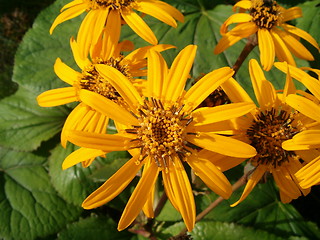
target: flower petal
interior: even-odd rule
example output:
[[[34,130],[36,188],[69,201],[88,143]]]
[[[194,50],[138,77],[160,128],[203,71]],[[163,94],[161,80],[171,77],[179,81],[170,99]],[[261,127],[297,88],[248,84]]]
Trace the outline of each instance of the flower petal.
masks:
[[[180,52],[174,60],[172,64],[166,79],[163,85],[163,90],[162,92],[167,101],[171,103],[175,103],[182,93],[184,91],[185,83],[188,77],[196,54],[197,45],[189,45],[182,50]]]
[[[158,176],[159,171],[158,167],[154,161],[152,161],[151,166],[147,168],[147,172],[144,173],[139,181],[139,182],[133,192],[123,212],[118,224],[118,230],[120,231],[128,227],[138,215],[144,205],[146,201],[146,196],[149,196],[149,194]],[[149,161],[151,161],[150,158]]]
[[[195,157],[188,157],[187,162],[191,167],[194,171],[195,174],[199,176],[202,180],[212,191],[226,199],[227,199],[231,196],[232,190],[231,184],[225,176],[213,163],[208,160],[199,159]]]
[[[298,171],[295,175],[296,177],[299,181],[300,186],[303,188],[308,188],[312,186],[320,183],[320,160],[319,162],[320,157],[317,157],[305,166]]]
[[[251,103],[242,102],[240,103],[236,103],[221,105],[214,107],[209,107],[196,109],[192,114],[193,119],[195,123],[194,123],[193,127],[201,126],[209,124],[234,118],[245,115],[246,114],[257,107],[256,106],[255,104],[251,102]]]
[[[256,155],[256,150],[250,145],[236,139],[212,133],[206,133],[200,132],[202,133],[198,133],[198,136],[192,135],[187,135],[187,140],[195,145],[204,149],[228,156],[243,158],[248,158],[252,157]]]
[[[86,198],[82,204],[83,209],[90,209],[98,207],[110,201],[111,200],[123,191],[136,175],[140,168],[141,168],[142,164],[136,164],[139,156],[135,156],[126,163],[101,186]]]
[[[51,35],[53,31],[56,27],[56,26],[63,22],[73,18],[76,17],[81,14],[85,11],[87,7],[87,3],[83,3],[74,6],[66,10],[59,14],[57,18],[56,18],[51,26],[50,30],[49,31]]]
[[[70,40],[70,46],[72,50],[73,56],[76,63],[79,67],[79,68],[83,70],[85,67],[92,64],[88,58],[81,55],[81,53],[79,45],[73,37],[71,37]],[[81,75],[78,77],[81,78]]]
[[[153,45],[159,44],[158,43],[158,41],[156,37],[152,31],[149,27],[143,20],[140,16],[133,11],[129,9],[125,9],[127,10],[121,12],[121,14],[122,16],[125,21],[134,32],[146,41]]]
[[[221,39],[220,39],[218,43],[215,47],[214,50],[214,54],[218,54],[222,52],[228,48],[229,47],[233,45],[237,42],[242,39],[242,37],[231,35],[230,33],[226,33],[228,34],[223,35]]]
[[[99,112],[111,118],[115,121],[128,125],[133,125],[138,124],[138,122],[136,118],[129,112],[112,101],[96,93],[86,90],[81,90],[79,95],[81,100],[86,104],[94,109]]]
[[[37,97],[37,101],[40,106],[43,107],[52,107],[62,105],[73,102],[78,101],[79,101],[76,89],[73,87],[67,87],[65,88],[61,88],[49,90],[42,93]]]
[[[62,62],[60,58],[57,58],[54,65],[54,71],[59,78],[72,86],[75,82],[78,82],[79,78],[81,78],[82,74],[78,72],[68,66],[64,63]]]
[[[266,168],[263,166],[258,166],[254,171],[252,175],[250,177],[240,198],[239,200],[231,205],[229,206],[234,207],[244,200],[250,193],[256,185],[260,180],[266,171]]]
[[[276,32],[271,30],[270,32],[275,46],[275,53],[279,61],[283,62],[285,61],[294,66],[296,66],[295,60],[294,59],[291,53],[281,38]]]
[[[288,9],[287,9],[282,13],[283,19],[282,21],[285,22],[298,18],[302,17],[302,9],[299,7],[292,7]],[[285,25],[286,24],[282,24],[281,26]]]
[[[218,87],[224,82],[230,78],[231,78],[234,73],[232,69],[228,67],[224,67],[213,71],[207,74],[198,81],[189,89],[185,95],[184,99],[185,108],[184,106],[184,111],[187,112],[191,111],[195,108]]]
[[[80,131],[70,131],[68,139],[71,142],[77,145],[82,147],[95,149],[99,149],[105,152],[116,151],[123,151],[127,150],[128,146],[128,141],[132,140],[131,139],[117,134],[106,134],[92,133]]]
[[[62,169],[64,170],[73,166],[81,162],[87,161],[89,159],[93,158],[106,154],[106,152],[99,150],[95,149],[83,148],[79,148],[73,152],[66,158],[62,164]]]
[[[269,31],[269,30],[262,28],[258,30],[258,42],[260,53],[260,61],[262,65],[264,70],[269,71],[272,67],[274,62],[275,54],[275,48],[273,40]]]
[[[237,2],[236,2],[233,7],[232,10],[235,12],[238,7],[244,9],[250,9],[252,6],[252,1],[248,0],[242,0]]]
[[[253,102],[249,95],[248,94],[237,81],[233,78],[229,78],[229,79],[221,84],[221,87],[223,90],[227,95],[231,101],[232,102]]]
[[[223,35],[228,32],[228,26],[235,23],[239,23],[250,22],[252,20],[252,16],[250,14],[246,13],[238,13],[231,15],[221,26],[220,30],[220,34]]]

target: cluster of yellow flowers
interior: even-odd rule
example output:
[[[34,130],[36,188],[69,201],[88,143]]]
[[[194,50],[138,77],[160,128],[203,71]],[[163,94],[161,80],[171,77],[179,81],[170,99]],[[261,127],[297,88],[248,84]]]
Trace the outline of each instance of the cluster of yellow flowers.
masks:
[[[68,116],[61,134],[61,143],[65,147],[68,141],[81,147],[66,158],[63,164],[63,170],[81,162],[84,168],[89,166],[95,158],[112,151],[127,151],[133,156],[121,168],[83,202],[82,206],[86,209],[96,208],[110,201],[125,189],[138,172],[142,170],[141,177],[128,202],[119,221],[118,230],[126,229],[142,210],[148,218],[154,217],[154,201],[155,183],[160,172],[165,192],[173,206],[180,212],[188,230],[193,230],[196,214],[194,198],[186,170],[187,163],[194,172],[214,192],[226,199],[232,194],[232,186],[223,172],[238,165],[247,159],[253,170],[246,174],[248,181],[240,199],[233,206],[244,200],[264,175],[270,172],[279,188],[281,201],[286,203],[310,192],[310,186],[320,183],[320,136],[320,81],[304,72],[309,69],[319,75],[320,70],[305,68],[297,68],[292,53],[299,58],[313,61],[313,56],[299,41],[300,36],[319,50],[317,42],[306,32],[285,22],[303,16],[299,7],[285,9],[271,0],[241,0],[234,5],[234,11],[240,10],[226,20],[221,27],[221,39],[214,50],[217,55],[244,37],[254,46],[259,45],[260,61],[264,70],[268,71],[274,66],[287,74],[283,91],[277,90],[266,78],[257,60],[251,59],[249,63],[249,71],[256,99],[257,105],[234,78],[235,71],[229,67],[220,68],[205,75],[186,91],[185,86],[196,55],[197,45],[186,46],[176,57],[170,68],[160,53],[176,46],[160,44],[152,31],[137,12],[150,15],[173,27],[177,26],[176,20],[184,22],[184,17],[178,10],[166,3],[158,0],[74,0],[63,7],[50,29],[51,33],[58,24],[87,12],[81,24],[76,40],[71,38],[70,43],[75,61],[82,71],[78,72],[68,66],[58,58],[55,63],[54,70],[58,77],[71,86],[47,91],[39,95],[37,99],[40,106],[49,107],[75,102],[80,102]],[[152,45],[134,50],[132,43],[126,40],[120,42],[121,28],[125,23],[142,38]],[[215,106],[202,106],[203,101],[211,94],[222,90],[228,99]],[[312,94],[296,90],[292,77],[304,84]],[[113,120],[117,130],[117,134],[107,134],[109,119]],[[274,63],[275,55],[279,61]],[[227,29],[232,25],[232,30]]]

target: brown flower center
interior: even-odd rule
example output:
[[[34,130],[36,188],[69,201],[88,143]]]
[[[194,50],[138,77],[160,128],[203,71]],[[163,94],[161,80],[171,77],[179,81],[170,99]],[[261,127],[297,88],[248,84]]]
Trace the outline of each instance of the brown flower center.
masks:
[[[286,140],[291,139],[294,135],[298,133],[297,127],[292,125],[294,113],[289,113],[283,110],[277,111],[273,107],[271,110],[261,111],[256,117],[251,126],[246,133],[251,142],[251,145],[257,149],[257,155],[251,160],[258,165],[263,164],[268,166],[272,166],[275,168],[288,161],[290,157],[296,156],[295,152],[291,151],[287,151],[282,148],[282,142]]]
[[[134,114],[140,122],[139,126],[135,126],[131,129],[126,129],[126,133],[136,134],[136,138],[132,140],[133,148],[140,148],[140,162],[146,157],[149,156],[154,159],[158,166],[167,170],[168,161],[177,156],[182,160],[192,152],[187,148],[198,149],[198,147],[186,141],[186,134],[195,134],[186,132],[186,127],[192,122],[192,118],[185,115],[182,110],[183,106],[177,104],[168,109],[164,107],[160,100],[158,100],[151,98],[151,100],[145,100],[144,105],[138,109],[138,116]]]
[[[252,20],[259,28],[263,28],[270,29],[277,25],[278,25],[282,18],[283,18],[280,10],[280,6],[275,2],[277,1],[269,0],[253,0],[252,4],[252,8],[250,10],[250,14],[253,18],[253,20]]]
[[[91,8],[94,9],[103,7],[102,8],[120,9],[127,7],[129,7],[136,1],[134,0],[90,0],[91,4]]]

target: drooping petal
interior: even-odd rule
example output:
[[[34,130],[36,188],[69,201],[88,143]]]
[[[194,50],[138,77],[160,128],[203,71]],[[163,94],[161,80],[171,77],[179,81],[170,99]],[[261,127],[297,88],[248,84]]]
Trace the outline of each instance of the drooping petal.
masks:
[[[236,2],[233,7],[232,9],[235,13],[238,7],[244,9],[250,9],[252,6],[252,1],[248,0],[243,0]]]
[[[288,32],[304,39],[314,46],[316,48],[319,50],[319,46],[317,42],[310,34],[303,30],[294,26],[286,24],[282,24],[281,26]]]
[[[54,65],[54,70],[57,76],[62,80],[67,83],[71,85],[71,86],[81,78],[82,74],[78,72],[68,66],[64,63],[62,62],[60,58],[57,58]]]
[[[196,53],[197,45],[189,45],[182,50],[181,50],[177,56],[174,60],[172,64],[166,79],[164,83],[162,92],[164,96],[168,102],[175,103],[181,95],[184,90],[185,84],[190,72]]]
[[[218,87],[224,82],[231,78],[234,73],[232,69],[228,67],[224,67],[213,71],[207,74],[198,81],[189,89],[185,95],[184,100],[184,102],[185,106],[183,111],[188,112],[192,110],[198,106],[202,101]]]
[[[258,31],[259,28],[257,27],[255,23],[251,22],[246,22],[248,23],[241,23],[234,27],[229,33],[230,34],[234,36],[245,38],[246,38],[254,34]]]
[[[202,133],[198,133],[198,136],[192,135],[187,135],[187,141],[192,143],[199,147],[221,154],[234,157],[245,158],[249,158],[255,156],[256,152],[255,148],[243,142],[233,138],[219,135],[217,134],[200,132]]]
[[[302,17],[302,9],[299,7],[292,7],[288,9],[287,9],[282,13],[283,19],[282,21],[285,22],[290,21],[290,20]],[[286,24],[282,24],[281,26],[285,25]]]
[[[250,193],[256,185],[260,180],[266,171],[266,168],[263,166],[258,166],[254,171],[252,175],[250,177],[240,198],[239,200],[231,205],[229,206],[234,207],[244,200]]]
[[[252,20],[252,16],[250,14],[246,13],[238,13],[230,16],[221,26],[220,30],[220,34],[223,35],[228,32],[228,26],[235,23],[239,23],[250,22]]]
[[[37,98],[37,100],[38,104],[42,107],[52,107],[62,105],[73,102],[78,101],[79,101],[79,99],[77,95],[77,90],[73,87],[67,87],[65,88],[61,88],[49,90],[40,94]]]
[[[128,78],[127,78],[119,71],[117,69],[107,65],[101,64],[97,64],[96,67],[97,71],[101,74],[101,76],[111,83],[111,84],[125,100],[128,105],[129,105],[131,109],[136,109],[137,106],[142,105],[143,105],[143,101],[142,98],[135,87],[132,84]]]
[[[156,183],[150,186],[151,189],[148,195],[149,196],[144,196],[146,197],[146,201],[142,208],[143,211],[145,215],[149,218],[154,218],[154,208],[153,210],[154,203],[154,199],[155,189]],[[148,168],[154,165],[153,161],[151,160],[145,162],[144,169],[142,174],[146,174],[149,171]]]
[[[296,93],[296,89],[291,76],[290,73],[288,66],[287,65],[288,71],[287,69],[288,74],[286,76],[286,80],[283,92],[283,95],[282,102],[286,102],[286,99],[289,94],[294,94]]]
[[[253,102],[251,98],[248,94],[237,81],[233,78],[229,78],[229,79],[221,84],[221,87],[231,101],[232,102]]]
[[[304,97],[298,95],[292,94],[290,94],[290,95],[286,97],[286,103],[292,107],[305,115],[310,118],[316,121],[320,122],[320,106],[314,102]]]
[[[275,48],[273,40],[269,31],[269,30],[262,28],[258,30],[258,42],[260,53],[260,61],[262,65],[264,70],[269,71],[272,67],[274,62],[275,54]]]
[[[195,123],[194,123],[193,127],[201,126],[209,124],[234,118],[245,115],[246,114],[252,110],[256,108],[255,104],[251,102],[251,103],[242,102],[240,103],[236,103],[221,105],[215,107],[201,108],[195,110],[192,114],[193,119]]]
[[[153,50],[149,50],[148,64],[148,68],[147,95],[149,98],[152,97],[162,100],[162,90],[163,84],[168,72],[168,68],[166,63],[161,54]]]
[[[140,1],[142,2],[137,2],[136,6],[135,4],[135,9],[139,11],[147,14],[154,17],[163,22],[173,27],[177,27],[177,24],[175,20],[167,11],[163,9],[158,7],[156,3],[145,1]]]
[[[304,145],[319,145],[320,143],[320,130],[305,130],[295,135],[292,139],[295,142],[293,143]]]
[[[152,31],[149,27],[138,14],[133,11],[129,9],[127,9],[123,11],[122,10],[121,15],[125,21],[134,32],[138,34],[141,38],[153,45],[159,44],[158,43],[158,41],[156,37]]]
[[[287,140],[282,143],[282,148],[288,151],[306,150],[309,150],[313,148],[313,146],[311,146],[308,144],[299,144],[295,143],[295,141],[291,139],[289,140]],[[320,145],[318,146],[319,148],[320,146]]]
[[[242,39],[242,37],[236,36],[234,36],[229,33],[228,33],[224,35],[223,35],[221,39],[220,39],[218,43],[215,47],[214,50],[214,54],[218,54],[222,52]]]
[[[133,125],[138,124],[138,122],[136,118],[128,111],[121,107],[117,104],[106,98],[96,93],[89,91],[85,90],[81,90],[79,95],[81,100],[86,104],[94,109],[99,112],[111,118],[115,121],[128,125]]]
[[[213,163],[208,160],[199,159],[195,157],[188,157],[187,162],[191,167],[194,171],[195,174],[199,176],[202,180],[212,191],[226,199],[227,199],[231,196],[232,190],[231,184],[225,176]]]
[[[175,209],[179,212],[180,212],[179,207],[177,201],[177,197],[176,199],[175,194],[172,185],[170,175],[169,176],[168,172],[162,171],[162,176],[164,187],[164,189],[169,200]]]
[[[66,158],[62,164],[62,169],[64,170],[73,166],[81,162],[87,161],[89,159],[93,158],[106,154],[106,152],[99,150],[95,149],[83,148],[79,148],[73,152]]]
[[[142,164],[136,164],[137,160],[138,160],[139,156],[135,156],[126,163],[101,186],[86,198],[82,204],[83,209],[90,209],[98,207],[110,201],[111,200],[123,191],[136,175],[139,170],[142,166]]]
[[[66,10],[59,14],[57,18],[56,18],[51,26],[50,30],[49,31],[51,35],[53,31],[56,27],[56,26],[63,22],[78,16],[83,13],[86,9],[87,7],[87,3],[83,3],[74,6]]]
[[[298,171],[295,175],[296,177],[299,181],[300,186],[303,188],[308,188],[319,183],[320,181],[320,160],[319,162],[320,157],[317,157],[305,166]]]
[[[271,30],[270,32],[275,46],[275,53],[279,61],[283,62],[284,61],[285,61],[294,66],[296,66],[295,60],[294,59],[291,53],[281,38],[276,32]]]
[[[146,196],[148,196],[158,176],[159,171],[158,167],[154,161],[152,161],[151,166],[147,169],[148,171],[143,174],[139,182],[133,192],[123,212],[118,224],[118,230],[120,231],[128,227],[138,215],[146,201]]]
[[[69,141],[77,145],[82,147],[95,149],[99,149],[105,152],[116,151],[123,151],[127,150],[128,146],[128,142],[132,139],[116,134],[106,134],[92,133],[80,131],[70,131],[68,138]]]
[[[272,107],[275,101],[276,97],[276,92],[273,86],[270,82],[266,80],[265,76],[258,63],[255,59],[251,59],[249,62],[249,70],[250,76],[255,94],[256,97],[259,104],[262,109],[270,107]]]

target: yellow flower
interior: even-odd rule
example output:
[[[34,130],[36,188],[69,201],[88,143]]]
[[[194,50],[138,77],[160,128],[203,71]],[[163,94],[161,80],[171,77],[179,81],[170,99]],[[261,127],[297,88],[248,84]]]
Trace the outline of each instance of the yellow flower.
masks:
[[[183,164],[187,163],[202,180],[215,192],[224,198],[228,198],[232,191],[230,183],[222,173],[210,160],[197,157],[198,151],[204,149],[226,155],[245,158],[254,156],[256,153],[254,148],[238,140],[219,134],[220,130],[215,131],[211,124],[240,116],[249,112],[256,106],[252,103],[242,103],[228,104],[215,107],[196,108],[202,101],[222,83],[231,77],[234,72],[231,68],[227,67],[213,71],[202,78],[186,92],[183,90],[194,60],[197,46],[191,45],[181,51],[175,59],[170,69],[161,55],[150,49],[148,57],[148,75],[146,95],[142,97],[124,75],[115,69],[105,65],[100,65],[96,67],[103,77],[108,79],[126,101],[130,109],[125,109],[98,94],[84,90],[80,90],[80,98],[88,105],[115,120],[118,124],[119,133],[111,135],[73,131],[68,139],[75,144],[84,147],[101,150],[106,152],[113,151],[128,150],[133,157],[100,187],[85,200],[82,206],[87,209],[98,207],[108,202],[118,195],[131,181],[136,175],[139,170],[143,167],[141,179],[130,197],[119,222],[118,229],[121,230],[129,226],[142,209],[148,217],[153,217],[153,197],[155,181],[161,171],[165,191],[173,206],[180,212],[189,232],[193,229],[195,221],[195,204],[190,183]],[[77,161],[69,158],[66,164],[70,166]]]
[[[275,56],[277,57],[279,61],[285,61],[295,66],[295,61],[291,53],[293,53],[296,57],[310,61],[314,60],[312,55],[299,41],[300,37],[306,40],[319,50],[319,47],[315,39],[308,33],[294,26],[287,24],[286,22],[296,18],[302,17],[302,10],[298,7],[294,7],[287,9],[280,6],[274,0],[251,0],[241,0],[234,5],[233,9],[235,12],[238,7],[242,10],[241,11],[231,16],[225,21],[220,30],[222,37],[214,50],[214,54],[219,54],[243,38],[246,38],[254,34],[258,35],[257,36],[260,53],[260,61],[264,70],[269,71],[273,64]],[[228,26],[235,23],[237,24],[232,30],[228,31]],[[245,14],[244,9],[249,12]]]
[[[251,59],[249,63],[249,70],[255,95],[259,106],[244,117],[237,119],[236,124],[235,136],[236,138],[249,143],[256,148],[257,155],[248,161],[253,167],[252,173],[249,174],[248,181],[240,199],[230,206],[235,206],[245,199],[257,184],[267,173],[271,173],[280,191],[280,198],[282,202],[287,203],[294,199],[298,198],[301,194],[305,195],[309,193],[310,189],[301,189],[294,174],[304,166],[304,161],[310,161],[313,156],[313,152],[307,151],[300,151],[300,149],[294,149],[287,150],[282,147],[283,142],[294,137],[299,132],[303,132],[305,126],[315,121],[298,112],[286,104],[287,95],[297,92],[296,91],[289,73],[285,85],[283,92],[276,91],[271,83],[267,81],[258,63],[255,59]],[[229,86],[222,86],[230,98],[232,102],[245,101],[250,101],[250,98],[240,85],[234,81],[229,80]],[[227,89],[237,88],[236,94]]]
[[[62,8],[60,14],[53,23],[50,29],[50,35],[57,25],[65,21],[73,18],[81,14],[86,11],[88,12],[80,26],[77,38],[78,43],[81,45],[82,56],[87,56],[90,45],[95,45],[104,28],[106,28],[115,38],[119,38],[122,21],[124,21],[135,32],[142,38],[155,46],[158,42],[153,32],[138,14],[134,10],[150,15],[173,27],[177,26],[175,19],[183,22],[184,17],[178,10],[166,3],[158,0],[73,0]]]
[[[283,148],[289,150],[295,149],[314,152],[314,159],[296,173],[295,175],[299,181],[300,186],[303,188],[309,188],[312,186],[320,183],[320,151],[318,150],[320,146],[320,108],[319,104],[320,100],[320,85],[319,80],[310,76],[302,70],[291,66],[287,69],[282,63],[275,63],[276,67],[285,72],[289,71],[293,77],[304,84],[310,91],[313,95],[300,91],[298,95],[289,95],[286,100],[287,104],[293,107],[301,113],[307,116],[315,121],[315,123],[305,126],[306,130],[296,135],[290,140],[283,142]],[[319,73],[318,69],[302,68],[304,69],[313,71]]]
[[[163,45],[149,46],[137,49],[126,56],[122,55],[120,51],[131,49],[133,47],[131,42],[127,41],[117,44],[110,44],[108,37],[102,37],[91,51],[91,58],[82,58],[80,54],[80,47],[72,37],[70,43],[75,61],[82,71],[78,72],[68,66],[58,58],[54,65],[54,71],[60,79],[72,86],[49,90],[41,94],[37,98],[38,104],[43,107],[50,107],[57,106],[73,102],[82,102],[75,107],[66,120],[61,135],[61,143],[65,148],[67,141],[67,131],[71,129],[90,131],[101,133],[105,132],[109,122],[109,118],[90,108],[79,99],[79,90],[86,89],[90,91],[95,92],[126,108],[126,103],[118,93],[111,85],[111,84],[100,75],[95,68],[97,64],[104,64],[116,68],[132,81],[133,81],[137,88],[142,88],[145,81],[135,77],[145,76],[147,72],[145,68],[147,64],[146,58],[148,50],[152,48],[157,51],[162,51],[174,47],[170,45]]]

